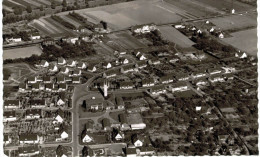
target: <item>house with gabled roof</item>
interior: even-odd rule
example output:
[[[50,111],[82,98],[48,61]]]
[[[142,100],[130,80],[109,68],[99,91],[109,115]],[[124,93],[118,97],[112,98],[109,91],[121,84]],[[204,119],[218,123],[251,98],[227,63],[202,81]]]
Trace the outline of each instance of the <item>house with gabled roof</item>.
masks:
[[[25,115],[25,119],[39,119],[40,118],[42,114],[42,110],[40,109],[28,109],[27,111],[26,109]]]
[[[120,73],[126,73],[131,72],[135,70],[135,66],[133,65],[126,65],[122,67],[121,67],[120,71],[122,72]]]
[[[86,69],[87,67],[86,63],[82,62],[80,62],[77,64],[77,68],[82,69]]]
[[[194,81],[194,84],[196,84],[196,86],[207,86],[209,83],[207,79],[205,78],[201,78],[203,79],[198,79]]]
[[[70,61],[67,61],[67,66],[71,67],[75,67],[76,65],[76,61],[72,60],[68,60]]]
[[[71,73],[73,74],[69,74],[70,77],[75,76],[80,76],[82,73],[80,69],[76,69]]]
[[[192,73],[192,77],[195,79],[199,78],[204,77],[207,75],[204,71],[200,70],[202,71],[194,72]]]
[[[176,92],[181,92],[189,90],[188,86],[186,82],[178,82],[176,83],[172,85],[171,84],[171,89],[173,93]]]
[[[110,70],[106,72],[103,73],[103,77],[105,78],[109,78],[117,76],[117,75],[119,72],[119,71],[115,69],[111,69],[113,70]]]
[[[46,103],[45,99],[33,99],[29,100],[29,101],[31,108],[42,108],[46,107]]]
[[[65,83],[60,83],[58,86],[58,90],[59,92],[64,91],[68,90],[67,89],[67,84]]]
[[[27,84],[25,83],[20,83],[19,86],[19,90],[17,91],[22,92],[26,92],[28,90],[26,90],[27,88]]]
[[[56,64],[61,65],[65,65],[66,64],[66,60],[64,58],[60,57],[58,59],[58,63]]]
[[[142,53],[139,51],[134,51],[133,53],[136,57],[140,54]]]
[[[51,83],[51,81],[52,81],[50,76],[43,76],[43,82],[46,83]]]
[[[21,103],[20,100],[16,99],[17,100],[4,100],[4,109],[16,109],[20,108]]]
[[[145,137],[143,136],[137,135],[139,134],[135,134],[133,135],[132,136],[132,143],[133,143],[135,147],[142,147],[144,143]]]
[[[108,69],[112,67],[112,64],[109,62],[105,62],[104,64],[103,62],[103,67],[106,69]]]
[[[144,129],[146,128],[146,124],[144,123],[142,118],[140,114],[141,113],[135,113],[131,114],[128,114],[127,119],[128,123],[130,126],[132,130],[139,130]]]
[[[154,96],[155,95],[161,94],[166,92],[165,86],[163,85],[157,85],[159,86],[154,86],[151,88],[151,92]]]
[[[32,146],[18,147],[18,151],[19,157],[22,156],[20,157],[27,156],[34,156],[40,154],[40,151],[38,145],[30,145]]]
[[[126,115],[124,114],[120,114],[118,115],[120,124],[120,130],[125,131],[126,130],[130,130],[131,129],[129,124],[128,124]]]
[[[140,155],[143,156],[150,156],[155,155],[155,149],[153,147],[149,146],[147,147],[141,147],[140,150]]]
[[[52,63],[49,67],[49,71],[52,72],[57,72],[58,70],[58,69],[57,65],[53,64]]]
[[[156,65],[161,64],[160,60],[156,58],[152,58],[154,59],[150,59],[148,62],[148,64],[152,65]]]
[[[138,62],[137,62],[135,66],[137,66],[135,67],[140,69],[146,67],[147,67],[147,62],[145,61],[140,61]]]
[[[7,134],[4,134],[3,138],[4,136],[4,144],[6,145],[11,143],[12,141],[11,137]]]
[[[179,81],[186,81],[190,79],[191,78],[190,75],[184,74],[178,74],[174,77]]]
[[[81,83],[81,77],[75,76],[77,77],[72,77],[72,83],[77,84]]]
[[[225,74],[223,75],[225,80],[233,80],[234,79],[234,75],[231,73],[227,73],[229,74]]]
[[[66,83],[65,77],[63,76],[57,76],[56,79],[56,81],[58,84],[62,83]]]
[[[64,74],[68,74],[70,70],[69,69],[68,67],[61,67],[60,70],[61,73]]]
[[[63,123],[64,119],[64,112],[60,109],[58,109],[55,113],[55,117],[53,121],[53,124],[58,124]]]
[[[142,80],[142,87],[150,87],[155,85],[155,83],[154,79],[144,79],[146,80]]]
[[[39,138],[38,134],[33,133],[27,134],[29,133],[23,133],[19,135],[19,143],[22,144],[35,144],[40,142],[40,136]]]
[[[119,84],[120,88],[121,89],[133,89],[135,86],[133,82],[120,82],[120,86]]]
[[[104,130],[107,131],[111,130],[111,124],[109,119],[105,118],[102,120],[102,125]]]
[[[89,72],[95,72],[97,69],[95,65],[89,65],[87,69]]]
[[[31,33],[31,37],[30,35],[31,40],[39,40],[41,37],[39,33],[40,32],[35,32]]]
[[[126,157],[136,157],[137,155],[137,153],[136,148],[126,148],[126,152],[124,153],[126,153]]]
[[[59,137],[56,138],[56,141],[62,141],[66,140],[69,136],[70,135],[66,132],[65,128],[62,132],[61,130],[61,134],[60,132]]]
[[[215,68],[211,68],[207,69],[207,71],[210,75],[219,74],[224,72],[223,69],[222,69],[219,67],[220,68],[216,67]]]
[[[93,137],[91,136],[92,134],[86,131],[83,131],[82,136],[81,134],[82,140],[82,142],[85,143],[90,143],[94,141]]]
[[[31,84],[37,83],[37,77],[36,76],[32,76],[28,78],[27,81],[30,85]]]
[[[40,65],[36,65],[44,68],[45,68],[49,66],[49,63],[45,60],[40,60],[42,61],[38,64]]]
[[[3,116],[3,122],[5,122],[16,121],[17,120],[16,113],[15,111],[4,111]]]
[[[59,97],[56,103],[56,105],[61,106],[65,105],[65,99],[61,97]]]
[[[162,76],[160,79],[161,83],[163,84],[172,83],[173,81],[174,80],[172,75],[165,75],[167,76]]]
[[[45,90],[51,92],[52,92],[54,88],[54,84],[52,83],[46,83],[45,86]]]
[[[32,84],[32,89],[31,87],[32,91],[36,91],[36,92],[40,90],[41,89],[42,89],[39,83],[36,83]]]
[[[211,83],[220,82],[225,82],[225,80],[223,76],[224,75],[218,74],[214,74],[216,75],[211,75],[208,79]]]
[[[147,58],[144,54],[139,54],[136,56],[140,61],[144,60],[148,59]]]

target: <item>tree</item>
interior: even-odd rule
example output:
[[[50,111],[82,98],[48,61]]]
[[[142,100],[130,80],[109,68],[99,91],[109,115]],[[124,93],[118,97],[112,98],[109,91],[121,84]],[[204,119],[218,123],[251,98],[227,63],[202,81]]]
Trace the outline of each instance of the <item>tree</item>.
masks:
[[[21,7],[15,7],[14,10],[14,14],[17,15],[21,15],[23,11]]]
[[[82,150],[82,155],[83,157],[87,157],[89,153],[88,152],[88,147],[84,146]]]
[[[27,6],[26,10],[28,13],[32,13],[32,9],[31,6]]]
[[[40,6],[40,11],[41,11],[45,10],[43,9],[43,5]]]
[[[63,7],[67,7],[67,1],[65,0],[63,0],[62,5]]]
[[[52,0],[51,3],[51,8],[54,9],[56,8],[56,4],[54,0]]]

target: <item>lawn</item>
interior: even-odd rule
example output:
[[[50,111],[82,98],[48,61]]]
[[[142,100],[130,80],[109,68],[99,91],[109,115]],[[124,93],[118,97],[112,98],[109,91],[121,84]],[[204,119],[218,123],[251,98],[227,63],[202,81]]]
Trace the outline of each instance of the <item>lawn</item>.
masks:
[[[37,46],[33,46],[29,47],[26,47],[13,49],[3,50],[3,60],[9,59],[24,58],[29,57],[34,54],[36,55],[40,55],[42,52],[42,50]]]
[[[256,29],[252,29],[236,32],[230,34],[234,37],[226,38],[222,39],[222,40],[231,45],[237,48],[250,54],[250,55],[257,56],[257,51],[258,53],[257,46],[257,29],[255,28]]]
[[[186,48],[190,47],[196,43],[193,42],[187,37],[173,27],[171,26],[160,26],[159,29],[162,34],[162,37],[171,42],[175,43],[181,47]]]
[[[257,25],[257,20],[250,17],[246,14],[241,15],[239,14],[237,15],[233,15],[222,17],[215,18],[210,20],[210,22],[211,22],[223,30],[233,30],[246,28],[251,27],[256,27]]]

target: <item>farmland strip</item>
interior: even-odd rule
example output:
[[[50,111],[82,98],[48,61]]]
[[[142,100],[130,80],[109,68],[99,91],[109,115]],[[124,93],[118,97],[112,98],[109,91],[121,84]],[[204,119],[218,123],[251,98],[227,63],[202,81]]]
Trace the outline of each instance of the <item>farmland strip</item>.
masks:
[[[68,15],[65,15],[60,17],[67,22],[71,23],[73,25],[77,28],[80,26],[82,26],[82,24],[76,21],[71,18],[68,17]]]
[[[37,2],[38,2],[38,3],[43,5],[46,6],[50,6],[52,4],[48,1],[44,0],[33,0]]]
[[[5,5],[1,6],[3,7],[3,9],[9,12],[13,12],[13,9]]]
[[[55,21],[51,18],[46,18],[44,19],[52,25],[50,26],[53,26],[60,31],[62,32],[60,33],[68,33],[65,35],[71,35],[72,33],[67,30],[66,29],[64,26],[59,23]]]
[[[31,4],[22,0],[13,0],[13,1],[22,5],[26,7],[31,6],[33,8],[35,8],[38,7],[33,4]]]
[[[18,7],[22,7],[23,8],[25,7],[18,4],[14,3],[10,1],[5,0],[4,2],[3,0],[3,4],[11,8]]]
[[[19,6],[26,8],[27,7],[23,5],[12,0],[9,0],[9,2],[13,3]]]
[[[60,27],[57,27],[52,24],[54,22],[50,21],[52,22],[48,21],[51,19],[49,18],[45,18],[40,20],[45,24],[46,28],[48,28],[54,31],[54,33],[62,33],[61,29],[57,29]]]
[[[30,4],[32,4],[37,7],[40,7],[42,5],[33,0],[23,0],[26,2]]]
[[[59,16],[53,15],[50,17],[55,21],[56,21],[67,28],[74,30],[78,29],[72,24],[66,21]]]

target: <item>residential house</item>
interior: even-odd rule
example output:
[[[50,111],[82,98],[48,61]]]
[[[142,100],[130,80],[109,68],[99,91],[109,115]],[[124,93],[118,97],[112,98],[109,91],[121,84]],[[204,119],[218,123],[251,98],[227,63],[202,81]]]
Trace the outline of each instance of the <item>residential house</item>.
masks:
[[[210,75],[219,74],[223,73],[224,72],[223,69],[217,67],[213,68],[207,69],[207,71]]]
[[[99,110],[103,110],[104,108],[103,101],[105,101],[101,98],[94,98],[96,99],[92,99],[84,100],[83,103],[83,107],[87,110],[97,110],[95,111]]]
[[[77,64],[77,68],[82,69],[86,69],[87,67],[87,66],[84,62],[80,62]]]
[[[133,114],[128,114],[127,120],[129,125],[130,125],[131,129],[134,130],[138,130],[146,128],[146,124],[144,123],[140,114],[141,113],[135,113]]]
[[[51,83],[52,81],[50,76],[43,76],[43,83]]]
[[[45,68],[49,66],[49,63],[45,60],[41,60],[40,64],[36,66],[39,66]]]
[[[103,74],[104,79],[105,78],[109,78],[117,76],[117,74],[120,72],[117,70],[113,69],[109,71],[108,71],[104,73]]]
[[[56,115],[53,121],[53,124],[58,124],[63,123],[64,119],[64,112],[60,109],[58,109],[55,114]]]
[[[94,130],[94,125],[92,121],[87,121],[87,123],[85,125],[85,130],[88,132],[93,132]]]
[[[167,75],[160,78],[162,84],[166,84],[174,82],[173,81],[173,76],[171,75]]]
[[[104,130],[107,131],[111,130],[111,124],[109,119],[105,118],[102,120],[102,125]]]
[[[154,59],[150,59],[148,62],[148,64],[153,65],[157,65],[161,63],[160,60],[156,59],[158,58],[152,58]]]
[[[154,86],[151,88],[151,92],[154,96],[155,95],[161,94],[166,92],[165,86],[163,85],[157,85],[159,86]]]
[[[134,51],[133,53],[136,57],[140,54],[142,53],[139,51]]]
[[[225,74],[230,73],[232,73],[236,71],[237,70],[233,67],[223,67],[221,68],[225,70]]]
[[[187,85],[186,82],[178,82],[176,83],[171,86],[172,88],[171,87],[172,92],[180,92],[189,90]]]
[[[231,73],[227,73],[229,74],[224,74],[224,79],[227,80],[233,80],[234,79],[234,75]]]
[[[72,77],[72,83],[77,84],[81,83],[81,77]]]
[[[65,105],[65,99],[60,97],[59,99],[58,97],[58,102],[57,100],[56,105],[61,106]]]
[[[28,85],[24,83],[20,83],[19,86],[19,92],[26,92],[27,86]]]
[[[93,137],[91,137],[91,133],[87,132],[88,131],[83,131],[82,136],[81,134],[82,142],[85,143],[89,143],[94,141]]]
[[[141,61],[148,59],[147,58],[147,56],[146,58],[144,54],[138,54],[136,57]]]
[[[36,84],[32,84],[32,91],[36,91],[36,92],[40,90],[41,89],[43,88],[41,88],[42,86],[41,87],[39,83],[34,83]]]
[[[26,109],[25,118],[28,119],[39,119],[40,118],[42,113],[41,110],[42,109],[28,109],[27,111]]]
[[[142,147],[145,141],[145,137],[137,134],[134,134],[132,137],[132,143],[133,143],[135,147]]]
[[[58,70],[58,69],[57,65],[51,64],[49,67],[49,71],[52,72],[57,72]]]
[[[15,43],[23,41],[22,40],[22,38],[18,36],[15,36],[9,39],[5,39],[9,42],[15,42]]]
[[[39,40],[41,37],[39,33],[38,32],[34,32],[35,33],[32,33],[30,38],[32,39],[30,40]]]
[[[218,32],[218,37],[222,39],[224,38],[224,35],[221,31],[219,34]]]
[[[153,147],[149,146],[150,147],[141,147],[140,150],[140,155],[143,156],[151,156],[155,155],[155,151]]]
[[[108,69],[112,67],[112,64],[109,62],[105,62],[104,64],[103,62],[103,67],[106,69]]]
[[[119,131],[115,136],[115,140],[118,141],[122,140],[123,138],[124,140],[124,133]]]
[[[129,130],[131,129],[127,121],[127,118],[125,114],[119,114],[118,117],[119,117],[119,121],[121,124],[120,123],[120,128],[122,131]]]
[[[178,81],[186,81],[190,79],[190,75],[184,74],[178,74],[175,76]]]
[[[135,86],[133,82],[120,82],[120,89],[133,89]]]
[[[182,25],[181,24],[173,26],[177,29],[181,29],[185,28],[185,25]]]
[[[197,86],[205,86],[209,84],[207,79],[205,78],[201,78],[203,79],[199,79],[194,82],[196,85]]]
[[[11,137],[7,134],[4,134],[4,144],[6,145],[11,143],[12,141]]]
[[[126,65],[121,68],[121,73],[126,73],[131,72],[135,70],[135,66],[133,65]]]
[[[42,108],[46,107],[46,103],[45,99],[33,99],[29,100],[29,101],[31,108]]]
[[[18,153],[19,157],[22,157],[27,156],[25,157],[30,156],[34,156],[40,154],[40,149],[39,151],[38,145],[34,145],[32,146],[18,147]]]
[[[17,120],[16,116],[16,112],[14,111],[4,111],[3,116],[3,122],[17,121],[15,120]]]
[[[72,155],[69,155],[70,153],[69,154],[70,150],[66,149],[64,146],[60,145],[59,145],[56,150],[56,156],[54,157],[68,157]]]
[[[45,90],[51,92],[52,92],[54,88],[54,84],[52,83],[46,83],[45,86]]]
[[[60,57],[58,59],[58,65],[65,65],[66,64],[66,60],[64,58]]]
[[[40,138],[37,134],[33,133],[27,134],[29,133],[23,133],[19,135],[19,143],[22,144],[35,144],[40,142]]]
[[[136,148],[126,148],[126,157],[136,157],[137,155]]]
[[[155,85],[154,79],[144,79],[146,80],[142,80],[142,87],[150,87]]]
[[[204,77],[207,75],[204,71],[200,71],[198,72],[194,72],[192,73],[192,77],[195,79],[199,78]]]
[[[20,100],[4,100],[4,109],[16,109],[20,108],[21,103]]]
[[[31,84],[37,83],[37,77],[33,76],[35,77],[32,76],[28,78],[27,81],[30,85]]]
[[[64,74],[68,74],[70,70],[69,69],[68,67],[62,67],[60,70],[61,73]]]
[[[211,83],[220,82],[225,82],[224,78],[221,74],[217,74],[215,75],[211,75],[208,79]]]
[[[89,65],[87,69],[89,72],[95,72],[97,69],[95,65]]]
[[[67,84],[65,83],[60,83],[58,86],[58,90],[59,92],[64,91],[68,90],[67,89]]]
[[[126,58],[120,58],[120,62],[123,64],[128,64],[129,62],[130,61]]]
[[[56,141],[62,141],[66,140],[69,136],[69,135],[65,130],[63,131],[58,135],[60,136],[56,138]]]
[[[137,62],[135,66],[137,66],[135,67],[141,69],[147,67],[147,62],[145,61],[141,61]]]
[[[157,30],[157,29],[156,25],[152,24],[147,25],[135,26],[134,25],[131,29],[134,33],[141,34],[149,33],[149,32]]]
[[[80,76],[82,72],[80,71],[82,70],[76,69],[75,69],[72,74],[68,75],[71,77],[72,76]]]
[[[63,76],[57,76],[56,79],[56,83],[60,84],[61,83],[66,83],[65,77]]]
[[[67,66],[71,67],[75,67],[76,65],[76,61],[72,60],[70,60],[67,62]]]
[[[238,53],[235,53],[235,57],[243,59],[243,58],[247,58],[247,54],[245,52],[243,53],[239,51]]]

